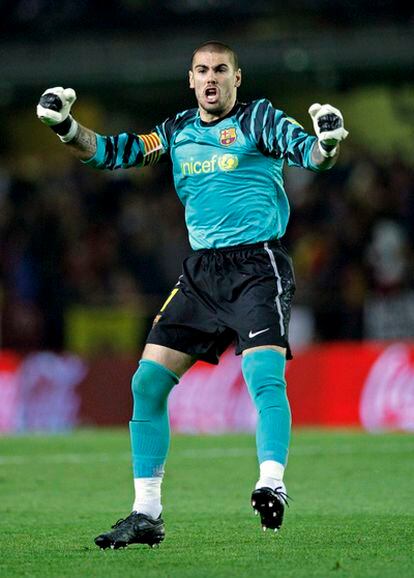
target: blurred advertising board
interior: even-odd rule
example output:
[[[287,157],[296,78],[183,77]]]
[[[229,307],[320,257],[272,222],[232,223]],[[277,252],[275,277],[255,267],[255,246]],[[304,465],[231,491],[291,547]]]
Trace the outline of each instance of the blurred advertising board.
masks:
[[[0,433],[4,433],[16,430],[18,408],[20,405],[20,393],[18,383],[18,370],[20,363],[20,358],[12,352],[2,352],[0,355]]]
[[[50,352],[41,352],[31,354],[23,359],[19,369],[18,376],[20,402],[17,417],[17,430],[21,432],[28,431],[43,431],[58,432],[73,428],[78,422],[80,402],[80,393],[77,389],[86,374],[86,365],[79,357],[70,354],[60,355]]]
[[[294,359],[287,364],[287,379],[294,426],[361,427],[372,432],[388,430],[414,431],[414,342],[367,342],[363,343],[336,343],[313,346],[296,353]],[[23,358],[3,351],[0,355],[0,433],[32,431],[64,431],[77,426],[126,426],[130,418],[132,405],[130,382],[137,365],[137,359],[129,356],[120,357],[115,354],[95,357],[86,360],[72,354],[60,355],[48,352],[35,353]],[[192,433],[253,432],[255,428],[256,413],[247,391],[241,371],[241,358],[229,350],[222,356],[219,366],[213,366],[199,362],[183,377],[170,396],[169,406],[172,429],[177,432]]]
[[[363,343],[337,343],[312,346],[295,353],[294,359],[287,363],[287,379],[294,426],[362,427],[370,431],[393,430],[414,431],[414,343],[367,342]],[[187,433],[254,432],[256,415],[241,373],[241,358],[229,350],[221,358],[220,365],[214,366],[199,362],[188,371],[171,393],[169,401],[170,420],[173,431]],[[132,403],[129,383],[136,368],[136,359],[104,357],[90,361],[88,374],[81,387],[80,423],[91,425],[126,425],[130,419]]]
[[[77,425],[79,416],[80,398],[77,388],[86,375],[86,364],[78,357],[70,354],[60,355],[50,352],[33,353],[25,357],[20,357],[10,352],[1,352],[0,357],[0,433],[23,433],[29,431],[38,431],[59,432],[71,429]]]
[[[370,431],[397,430],[414,431],[414,343],[382,343],[368,342],[363,344],[331,344],[312,347],[297,355],[288,367],[287,373],[289,396],[291,402],[294,425],[317,425],[338,427],[349,426],[362,427]]]

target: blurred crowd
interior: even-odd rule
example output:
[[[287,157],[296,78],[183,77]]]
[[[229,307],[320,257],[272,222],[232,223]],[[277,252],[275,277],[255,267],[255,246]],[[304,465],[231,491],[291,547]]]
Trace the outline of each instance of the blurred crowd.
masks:
[[[292,207],[292,217],[286,240],[296,266],[298,290],[295,303],[311,308],[315,339],[323,340],[356,339],[368,338],[379,339],[407,338],[414,336],[414,252],[414,229],[412,225],[414,217],[414,168],[403,163],[398,156],[380,159],[365,151],[349,148],[344,144],[340,162],[330,171],[316,176],[307,172],[288,171],[288,186]]]
[[[73,305],[137,308],[149,322],[180,275],[181,260],[190,252],[185,229],[183,208],[173,190],[169,162],[141,170],[102,172],[83,166],[69,155],[64,161],[48,162],[39,157],[22,157],[12,164],[0,161],[0,219],[2,346],[20,350],[65,348],[65,315]],[[344,146],[340,162],[329,173],[317,174],[299,169],[286,169],[286,184],[292,208],[291,221],[284,241],[294,260],[297,279],[296,307],[312,321],[312,340],[361,339],[365,337],[390,337],[372,334],[372,319],[378,319],[378,309],[371,305],[394,303],[389,314],[397,337],[407,337],[412,330],[404,296],[413,304],[414,192],[414,170],[396,158],[379,159],[362,150]]]

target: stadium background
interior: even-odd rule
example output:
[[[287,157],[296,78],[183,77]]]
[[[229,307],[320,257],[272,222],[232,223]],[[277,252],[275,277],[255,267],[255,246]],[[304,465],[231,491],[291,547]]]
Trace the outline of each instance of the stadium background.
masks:
[[[330,102],[342,109],[350,134],[335,168],[323,176],[291,169],[285,173],[293,213],[285,242],[295,262],[298,286],[292,322],[292,342],[299,366],[309,347],[316,347],[322,358],[335,342],[341,359],[365,359],[372,344],[388,356],[388,346],[405,343],[395,364],[412,374],[410,340],[414,335],[413,249],[414,245],[414,84],[413,8],[399,2],[326,2],[322,0],[303,0],[282,8],[271,1],[183,0],[156,2],[127,0],[106,2],[104,11],[96,0],[81,2],[41,0],[1,2],[0,89],[0,185],[1,319],[3,430],[57,429],[76,424],[126,423],[130,401],[128,383],[151,320],[179,274],[181,260],[189,252],[181,206],[173,191],[168,165],[140,171],[98,172],[78,164],[37,120],[34,111],[40,93],[50,85],[74,86],[78,94],[75,113],[79,121],[99,132],[146,131],[173,112],[195,105],[186,80],[189,57],[197,43],[215,37],[231,44],[239,54],[244,77],[240,97],[246,100],[264,95],[312,130],[307,110],[312,101]],[[61,397],[65,372],[72,374],[72,414],[48,421],[45,410],[30,424],[20,416],[33,413],[34,397],[40,409],[53,394]],[[292,385],[305,407],[311,394],[307,383],[308,365],[303,361],[303,375],[296,376]],[[362,389],[377,355],[365,369],[359,368],[359,384]],[[414,386],[411,376],[399,394],[399,407]],[[24,375],[37,375],[28,395]],[[98,412],[104,382],[106,406]],[[119,404],[109,401],[115,383]],[[402,420],[387,417],[389,423],[398,426]],[[329,356],[327,364],[342,363]],[[221,384],[224,373],[213,380]]]

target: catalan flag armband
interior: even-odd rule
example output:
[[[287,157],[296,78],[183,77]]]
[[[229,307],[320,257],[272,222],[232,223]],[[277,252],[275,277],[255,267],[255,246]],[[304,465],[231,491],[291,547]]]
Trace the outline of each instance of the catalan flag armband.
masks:
[[[144,158],[144,166],[152,165],[156,164],[163,153],[164,152],[162,143],[160,138],[157,132],[152,132],[148,134],[139,134],[138,136],[142,143],[144,148],[143,152]]]

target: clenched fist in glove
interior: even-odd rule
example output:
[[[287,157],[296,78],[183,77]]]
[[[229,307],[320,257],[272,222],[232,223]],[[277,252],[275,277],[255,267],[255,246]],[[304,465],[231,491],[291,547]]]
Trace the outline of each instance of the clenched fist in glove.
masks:
[[[70,110],[76,99],[76,92],[71,88],[55,87],[48,89],[43,93],[37,106],[37,116],[42,122],[52,128],[58,135],[61,140],[66,143],[73,139],[77,132],[78,124],[70,114]]]
[[[342,114],[339,110],[328,104],[322,105],[318,103],[314,103],[310,107],[308,111],[312,119],[315,132],[318,139],[319,148],[323,156],[327,158],[333,157],[336,153],[338,143],[345,139],[349,134],[343,125],[343,118]]]

